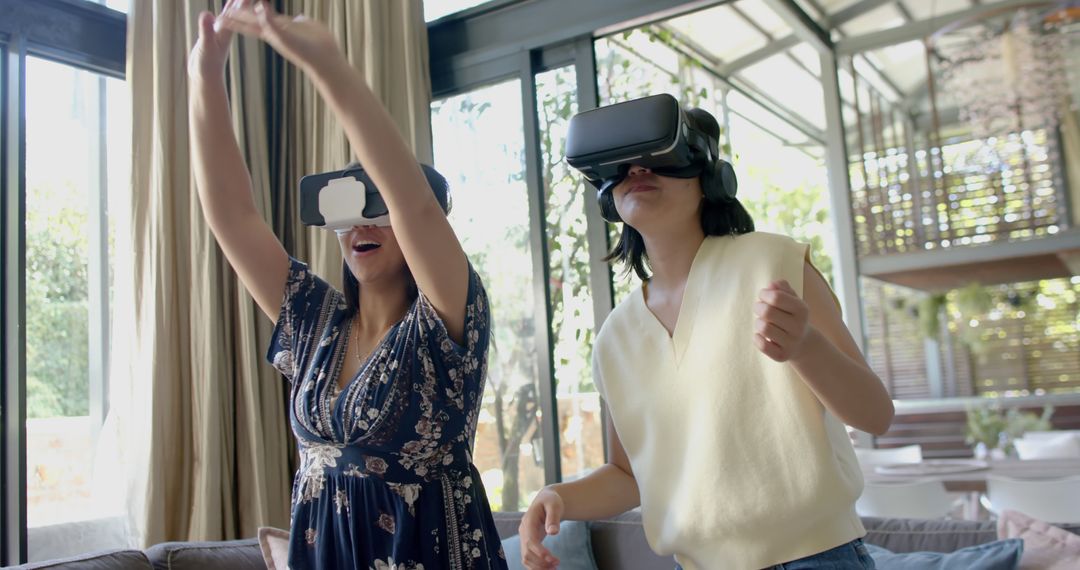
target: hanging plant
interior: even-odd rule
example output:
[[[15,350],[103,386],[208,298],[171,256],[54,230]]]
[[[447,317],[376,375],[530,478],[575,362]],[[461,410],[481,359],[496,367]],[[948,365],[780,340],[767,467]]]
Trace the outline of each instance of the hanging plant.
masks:
[[[946,298],[945,294],[932,294],[923,298],[916,309],[915,315],[918,319],[920,332],[923,337],[935,339],[938,338],[941,326],[941,322],[940,318],[942,310],[946,302]]]
[[[984,355],[987,347],[987,344],[983,338],[983,331],[977,327],[973,327],[965,323],[960,327],[958,335],[960,342],[966,346],[971,353],[980,357]],[[984,364],[984,359],[980,358],[979,362]]]
[[[974,282],[966,286],[955,291],[955,303],[963,318],[968,320],[980,318],[986,314],[993,306],[993,300],[986,287]]]
[[[985,353],[986,343],[983,337],[985,332],[977,325],[982,321],[995,305],[995,300],[988,288],[974,282],[954,291],[954,303],[959,315],[958,339],[974,354],[981,355]]]

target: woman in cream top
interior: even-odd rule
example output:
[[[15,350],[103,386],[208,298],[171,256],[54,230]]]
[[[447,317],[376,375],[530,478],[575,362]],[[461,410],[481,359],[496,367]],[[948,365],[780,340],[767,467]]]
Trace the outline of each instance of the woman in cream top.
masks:
[[[893,416],[893,405],[880,379],[870,369],[842,321],[838,305],[826,281],[809,262],[807,247],[786,237],[753,231],[753,221],[736,199],[706,200],[700,178],[666,178],[634,164],[608,196],[625,225],[612,257],[638,272],[644,284],[616,307],[600,331],[594,349],[594,378],[609,408],[609,462],[582,479],[543,488],[521,521],[523,562],[529,569],[555,568],[558,562],[541,543],[545,535],[557,533],[560,519],[591,520],[610,517],[640,505],[647,539],[658,555],[673,555],[685,570],[752,569],[767,567],[861,569],[874,567],[860,539],[865,532],[853,508],[863,482],[844,424],[875,434],[885,433]],[[697,109],[691,116],[715,138],[719,132],[711,116]]]

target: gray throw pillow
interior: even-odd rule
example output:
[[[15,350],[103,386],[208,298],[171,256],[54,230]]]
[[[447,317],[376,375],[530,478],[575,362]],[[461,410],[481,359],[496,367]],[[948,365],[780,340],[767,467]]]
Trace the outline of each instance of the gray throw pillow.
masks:
[[[1018,539],[1009,539],[963,548],[950,553],[926,552],[894,553],[886,549],[870,544],[866,544],[869,553],[874,560],[878,570],[1013,570],[1018,568],[1023,548],[1023,541]]]
[[[586,522],[574,521],[563,521],[560,525],[559,533],[545,538],[543,543],[560,562],[559,570],[598,570],[593,556],[589,526]],[[519,536],[515,535],[502,541],[503,547],[510,570],[517,570],[524,569],[521,560],[521,545]]]

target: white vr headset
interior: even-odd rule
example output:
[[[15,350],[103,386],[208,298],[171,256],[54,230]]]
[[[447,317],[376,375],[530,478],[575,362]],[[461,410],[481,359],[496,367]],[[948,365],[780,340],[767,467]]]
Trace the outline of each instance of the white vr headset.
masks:
[[[353,167],[342,170],[305,176],[300,179],[301,207],[301,221],[307,225],[315,226],[337,231],[345,231],[355,226],[390,226],[390,220],[387,207],[371,179],[361,167]]]

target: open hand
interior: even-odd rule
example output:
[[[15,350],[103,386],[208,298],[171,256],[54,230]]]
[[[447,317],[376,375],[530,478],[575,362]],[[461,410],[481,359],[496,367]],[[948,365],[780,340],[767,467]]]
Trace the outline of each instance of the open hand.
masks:
[[[809,331],[809,308],[786,280],[780,280],[771,283],[759,292],[759,299],[754,305],[754,312],[757,317],[754,328],[755,344],[760,351],[777,362],[785,362],[797,357],[801,352]]]
[[[230,29],[223,28],[217,23],[218,19],[210,12],[204,11],[199,15],[198,22],[199,33],[198,38],[188,58],[188,74],[193,79],[203,79],[223,76],[225,64],[227,60],[232,39],[234,34]],[[242,0],[228,0],[223,9],[223,14],[235,8]]]
[[[519,526],[519,537],[521,545],[522,563],[528,570],[547,570],[557,568],[559,561],[542,543],[543,539],[548,535],[558,534],[560,522],[564,508],[564,504],[560,495],[548,488],[540,490],[523,516]]]
[[[329,56],[340,53],[338,45],[333,35],[326,26],[303,15],[292,17],[276,13],[271,5],[263,0],[238,0],[233,10],[225,10],[219,18],[220,25],[226,29],[262,39],[292,63],[304,69],[310,69]]]

